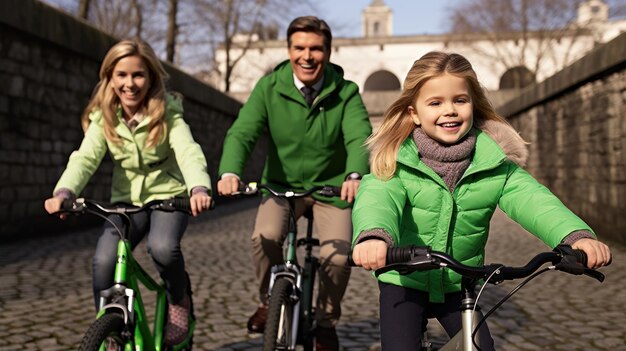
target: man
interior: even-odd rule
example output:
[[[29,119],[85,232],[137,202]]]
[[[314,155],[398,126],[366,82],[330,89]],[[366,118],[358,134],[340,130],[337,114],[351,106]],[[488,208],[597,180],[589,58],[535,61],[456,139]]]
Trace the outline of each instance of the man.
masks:
[[[318,220],[314,222],[320,238],[320,251],[321,265],[319,277],[320,284],[317,305],[316,350],[339,350],[339,345],[335,328],[341,313],[340,302],[344,294],[350,273],[347,261],[351,238],[351,205],[363,174],[368,172],[368,154],[363,144],[371,132],[371,126],[356,84],[343,79],[343,69],[329,62],[332,36],[327,23],[313,16],[298,17],[288,26],[287,37],[289,60],[278,65],[271,74],[260,79],[226,136],[219,171],[218,194],[228,196],[238,189],[244,166],[260,134],[267,128],[270,139],[262,182],[300,191],[315,185],[333,185],[341,187],[341,199],[310,197],[297,200],[297,206],[302,209],[312,207],[315,216]],[[271,197],[264,197],[259,207],[252,237],[253,258],[260,283],[259,291],[261,304],[246,325],[251,332],[263,332],[267,315],[267,297],[271,266],[282,263],[282,245],[287,230],[288,204]]]

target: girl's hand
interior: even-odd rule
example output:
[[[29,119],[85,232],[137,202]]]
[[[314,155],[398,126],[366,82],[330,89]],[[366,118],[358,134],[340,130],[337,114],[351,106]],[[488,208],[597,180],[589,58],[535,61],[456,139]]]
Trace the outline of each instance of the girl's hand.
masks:
[[[208,194],[203,192],[198,192],[200,193],[195,194],[190,197],[190,202],[192,214],[195,217],[200,213],[209,209],[211,205],[212,199]]]
[[[573,243],[572,248],[581,250],[585,252],[587,256],[587,267],[592,269],[596,269],[606,265],[610,262],[611,258],[611,253],[609,247],[601,242],[597,240],[588,238],[583,238]]]
[[[61,206],[65,198],[60,196],[55,196],[45,200],[44,205],[45,210],[50,214],[53,214],[57,212],[61,209]],[[67,218],[67,214],[60,214],[59,217],[63,220]]]
[[[367,270],[375,270],[385,266],[387,250],[387,245],[384,240],[376,239],[370,239],[357,244],[354,248],[352,254],[352,259],[356,265],[361,266]]]

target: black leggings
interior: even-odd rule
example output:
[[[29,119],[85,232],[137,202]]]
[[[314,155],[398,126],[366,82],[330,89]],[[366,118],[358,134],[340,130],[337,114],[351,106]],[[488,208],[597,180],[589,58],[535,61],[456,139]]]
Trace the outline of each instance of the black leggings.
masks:
[[[456,335],[462,328],[461,314],[459,310],[462,298],[462,292],[446,294],[444,303],[429,303],[429,293],[379,282],[380,296],[380,323],[382,351],[414,351],[420,349],[424,317],[437,319],[450,337]],[[494,343],[486,323],[479,328],[480,345],[481,351],[494,351]],[[480,319],[483,315],[477,312]]]

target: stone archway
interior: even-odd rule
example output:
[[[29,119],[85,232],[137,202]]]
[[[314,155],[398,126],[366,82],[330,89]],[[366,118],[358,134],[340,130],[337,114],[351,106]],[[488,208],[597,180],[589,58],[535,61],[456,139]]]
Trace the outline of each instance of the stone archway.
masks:
[[[508,69],[502,76],[500,80],[499,89],[517,89],[525,87],[532,84],[536,82],[534,74],[527,68],[522,66],[519,66]]]
[[[401,90],[401,85],[399,79],[392,73],[386,70],[380,70],[371,74],[366,80],[363,87],[364,91],[386,91]]]

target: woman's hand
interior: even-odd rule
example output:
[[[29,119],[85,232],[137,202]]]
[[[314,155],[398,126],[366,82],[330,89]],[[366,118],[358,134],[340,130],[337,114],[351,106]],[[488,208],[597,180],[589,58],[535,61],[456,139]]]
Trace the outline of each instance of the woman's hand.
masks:
[[[352,259],[357,266],[361,266],[367,270],[375,270],[385,266],[386,262],[387,248],[388,247],[384,240],[377,239],[369,239],[357,244],[354,248],[352,254]]]
[[[207,193],[203,192],[198,192],[200,193],[195,194],[190,197],[190,202],[192,214],[195,217],[200,213],[209,209],[211,205],[212,201],[211,197]]]
[[[45,210],[50,214],[53,214],[57,212],[61,209],[61,206],[65,198],[60,196],[55,196],[45,200],[44,205]],[[59,214],[59,217],[63,220],[67,218],[67,214],[63,213],[65,214]]]
[[[610,262],[611,258],[611,253],[609,247],[603,243],[597,240],[589,238],[583,238],[573,243],[572,248],[581,250],[585,252],[587,256],[587,267],[589,268],[596,269],[606,265]]]

